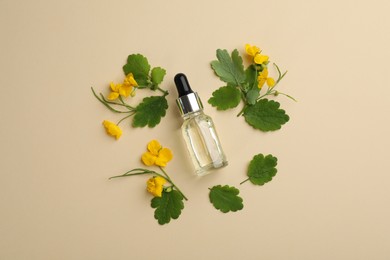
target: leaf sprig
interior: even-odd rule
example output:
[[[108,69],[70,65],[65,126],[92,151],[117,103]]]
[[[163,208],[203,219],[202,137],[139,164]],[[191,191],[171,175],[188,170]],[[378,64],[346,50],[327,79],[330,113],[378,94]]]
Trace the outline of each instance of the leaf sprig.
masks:
[[[167,164],[173,157],[172,152],[167,148],[163,148],[159,142],[155,140],[153,140],[148,143],[147,148],[148,151],[143,154],[141,158],[142,162],[147,166],[158,166],[160,172],[143,168],[137,168],[130,170],[123,174],[108,178],[110,179],[135,176],[140,175],[153,175],[147,182],[147,191],[155,197],[151,201],[151,207],[155,209],[154,216],[160,225],[163,225],[169,223],[171,219],[176,219],[180,216],[184,206],[183,200],[188,200],[187,198],[164,169]],[[168,185],[164,184],[168,183]]]
[[[242,102],[244,103],[243,107],[237,116],[244,116],[246,122],[256,129],[263,131],[274,131],[280,129],[282,125],[289,121],[289,117],[283,109],[280,109],[280,104],[276,101],[267,99],[271,96],[275,97],[279,95],[283,95],[295,101],[293,97],[277,90],[276,87],[286,74],[287,72],[282,73],[279,67],[274,63],[278,76],[276,81],[272,78],[268,76],[268,68],[269,60],[268,56],[261,54],[261,50],[257,46],[253,46],[246,44],[246,53],[251,57],[251,64],[245,69],[243,64],[243,60],[236,48],[231,54],[226,50],[218,49],[216,52],[217,60],[211,61],[211,66],[215,73],[227,85],[221,87],[213,92],[211,98],[207,101],[218,110],[225,110],[237,107]],[[267,84],[267,87],[262,87]]]
[[[114,136],[118,139],[122,132],[119,126],[121,122],[133,116],[132,125],[134,127],[143,127],[147,126],[152,128],[159,124],[161,120],[166,114],[168,107],[168,103],[166,97],[169,93],[160,87],[161,84],[166,74],[166,70],[160,67],[151,68],[147,58],[140,54],[132,54],[128,56],[127,63],[123,66],[123,70],[126,77],[123,83],[120,84],[110,83],[111,94],[106,97],[101,93],[97,94],[93,88],[91,88],[92,92],[96,99],[100,102],[112,112],[125,115],[116,123],[108,122],[110,123],[105,125],[108,134]],[[149,89],[149,90],[161,92],[161,95],[145,97],[139,104],[135,106],[131,105],[126,101],[128,97],[134,96],[137,91],[143,89]]]

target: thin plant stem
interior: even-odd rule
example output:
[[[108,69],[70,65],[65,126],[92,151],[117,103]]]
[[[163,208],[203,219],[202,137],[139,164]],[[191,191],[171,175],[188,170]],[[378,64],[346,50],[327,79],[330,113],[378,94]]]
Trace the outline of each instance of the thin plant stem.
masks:
[[[164,90],[159,87],[157,87],[157,91],[158,90],[164,94],[164,96],[166,96],[170,93],[168,91]]]
[[[152,174],[156,173],[156,172],[143,169],[139,168],[135,169],[134,169],[127,172],[121,175],[113,176],[108,179],[110,179],[124,177],[139,175],[148,174]],[[137,171],[139,172],[136,172]]]
[[[283,95],[291,99],[296,102],[298,102],[296,99],[289,95],[284,93],[280,92],[277,91],[278,96],[279,95]]]
[[[118,113],[129,113],[132,111],[122,111],[115,109],[108,104],[108,102],[104,101],[104,97],[103,99],[99,98],[99,97],[95,92],[93,88],[91,86],[91,89],[95,97],[105,106],[110,110],[113,112]]]
[[[119,96],[120,102],[121,100],[122,105],[129,109],[131,111],[135,110],[135,108],[131,106],[124,102],[123,98],[121,97],[123,96]]]
[[[135,113],[136,112],[132,113],[124,117],[120,120],[118,121],[117,125],[118,125],[124,120],[134,115]]]
[[[165,177],[177,190],[183,197],[187,202],[188,200],[187,198],[180,189],[176,186],[167,173],[163,168],[159,166],[160,170],[164,173]]]
[[[240,183],[240,185],[241,185],[247,181],[249,180],[249,178],[245,180]]]

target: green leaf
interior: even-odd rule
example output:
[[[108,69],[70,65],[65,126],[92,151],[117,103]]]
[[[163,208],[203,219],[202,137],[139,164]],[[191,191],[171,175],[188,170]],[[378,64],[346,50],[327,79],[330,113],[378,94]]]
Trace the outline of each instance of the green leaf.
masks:
[[[256,103],[256,101],[259,96],[260,92],[258,88],[256,87],[257,88],[253,88],[248,91],[246,95],[247,103],[251,105],[257,104]]]
[[[282,125],[289,121],[289,117],[283,109],[279,109],[280,105],[278,102],[272,100],[264,99],[260,99],[255,105],[249,106],[244,110],[244,116],[247,123],[256,129],[263,131],[272,131],[280,129]]]
[[[258,84],[257,77],[258,77],[256,69],[254,65],[250,65],[245,71],[247,81],[249,85],[249,88],[252,89],[256,87],[256,89]]]
[[[128,63],[123,66],[123,70],[126,76],[130,73],[132,73],[139,86],[146,86],[148,85],[148,81],[150,68],[147,58],[140,54],[133,54],[128,56],[127,62]]]
[[[240,191],[236,188],[231,186],[226,185],[224,186],[218,185],[210,189],[210,191],[209,195],[210,201],[214,206],[217,209],[224,213],[231,211],[235,212],[239,210],[243,209],[243,200],[242,198],[238,196],[239,192]]]
[[[162,193],[162,197],[154,197],[151,201],[151,207],[156,209],[155,210],[154,216],[160,225],[163,225],[169,223],[171,219],[177,219],[181,213],[184,208],[183,197],[178,191],[174,190],[169,192],[163,191]]]
[[[164,77],[166,74],[166,70],[160,67],[156,67],[152,69],[151,74],[151,78],[152,82],[154,85],[158,85],[163,81]]]
[[[133,120],[133,124],[132,122],[133,127],[144,127],[147,125],[152,128],[160,123],[161,118],[165,116],[168,105],[166,98],[163,96],[152,96],[144,98],[142,102],[135,108],[135,114]]]
[[[217,49],[217,60],[211,62],[211,65],[216,74],[220,77],[221,80],[230,84],[237,86],[244,82],[246,78],[243,65],[243,61],[236,48],[232,53],[231,58],[227,50]]]
[[[241,98],[241,94],[240,90],[235,87],[225,86],[218,89],[212,93],[212,97],[208,100],[208,103],[215,107],[217,107],[217,110],[227,110],[227,109],[236,107],[240,102]]]
[[[247,174],[251,182],[256,185],[263,185],[268,182],[272,180],[272,178],[276,175],[277,171],[276,167],[277,165],[277,158],[271,155],[264,156],[263,154],[257,154],[259,155],[255,155],[249,165]]]
[[[248,90],[246,94],[247,103],[251,105],[253,105],[257,102],[256,101],[260,94],[260,90],[258,88],[257,73],[256,69],[254,65],[252,65],[248,67],[245,72],[247,81],[248,83]]]

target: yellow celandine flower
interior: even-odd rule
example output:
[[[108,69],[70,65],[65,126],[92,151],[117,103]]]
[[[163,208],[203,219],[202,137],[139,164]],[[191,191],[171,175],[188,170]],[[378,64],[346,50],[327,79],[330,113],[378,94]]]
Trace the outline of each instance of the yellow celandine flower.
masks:
[[[171,150],[167,148],[163,148],[160,143],[156,140],[153,140],[148,143],[147,148],[148,151],[143,154],[141,158],[143,163],[148,166],[156,165],[158,166],[165,167],[170,160],[172,160],[173,156]]]
[[[126,97],[135,95],[134,88],[134,87],[139,86],[134,78],[132,73],[129,73],[124,80],[122,84],[116,84],[112,82],[110,83],[111,93],[106,97],[110,100],[114,100],[118,98],[120,96]]]
[[[103,124],[106,129],[106,132],[110,135],[116,138],[117,139],[119,139],[122,134],[122,131],[120,127],[114,123],[104,119]]]
[[[261,89],[266,82],[271,89],[275,84],[275,80],[273,78],[269,77],[268,76],[268,69],[266,68],[264,68],[262,72],[259,73],[258,78],[258,88]]]
[[[262,64],[268,61],[269,59],[269,57],[265,55],[263,55],[259,53],[257,54],[256,54],[254,58],[254,62],[257,64]]]
[[[246,44],[245,47],[246,53],[251,56],[253,57],[257,56],[255,55],[261,52],[259,47],[250,45],[251,44]]]
[[[262,55],[261,52],[260,48],[256,46],[248,44],[246,44],[245,47],[246,53],[251,56],[254,57],[254,62],[257,64],[262,64],[268,61],[269,59],[269,57],[265,55]]]
[[[159,176],[157,176],[150,178],[147,182],[147,191],[156,197],[160,197],[162,196],[163,186],[166,182],[167,181],[163,178]]]
[[[134,87],[138,86],[138,84],[134,78],[133,74],[131,73],[129,73],[124,80],[123,85],[126,85]]]
[[[122,86],[122,84],[116,84],[113,82],[111,82],[110,85],[111,92],[108,96],[107,98],[110,100],[114,100],[118,98],[119,97]]]

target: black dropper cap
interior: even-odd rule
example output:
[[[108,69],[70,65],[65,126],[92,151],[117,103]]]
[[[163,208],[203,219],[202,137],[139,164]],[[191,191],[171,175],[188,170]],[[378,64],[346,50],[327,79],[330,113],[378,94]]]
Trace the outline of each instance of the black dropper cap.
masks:
[[[185,96],[193,92],[191,88],[187,78],[185,74],[181,73],[179,73],[174,77],[174,81],[178,92],[179,97]]]
[[[201,101],[197,93],[192,90],[186,76],[182,73],[178,73],[174,78],[174,82],[175,82],[179,97],[176,101],[182,115],[185,115],[190,113],[199,111],[203,109],[203,106]]]

